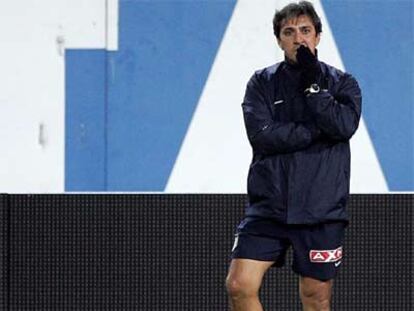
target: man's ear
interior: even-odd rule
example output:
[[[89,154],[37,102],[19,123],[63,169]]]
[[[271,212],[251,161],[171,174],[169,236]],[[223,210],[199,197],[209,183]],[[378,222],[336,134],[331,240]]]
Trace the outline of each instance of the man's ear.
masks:
[[[321,38],[321,33],[318,33],[316,37],[316,42],[315,47],[318,46],[319,43]]]
[[[277,42],[279,47],[283,50],[283,47],[282,47],[280,39],[276,38]]]

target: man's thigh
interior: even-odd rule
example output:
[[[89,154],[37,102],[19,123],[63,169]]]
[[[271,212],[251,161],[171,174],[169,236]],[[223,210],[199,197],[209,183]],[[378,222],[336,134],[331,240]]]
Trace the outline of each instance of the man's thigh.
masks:
[[[226,282],[236,284],[237,288],[238,287],[244,288],[249,291],[257,292],[261,285],[263,277],[265,273],[274,263],[273,261],[263,261],[248,259],[233,259],[230,264],[229,270]]]
[[[300,296],[302,303],[304,311],[325,310],[331,310],[331,301],[333,280],[326,281],[322,281],[314,279],[307,277],[300,277],[300,284],[299,288],[300,292]]]

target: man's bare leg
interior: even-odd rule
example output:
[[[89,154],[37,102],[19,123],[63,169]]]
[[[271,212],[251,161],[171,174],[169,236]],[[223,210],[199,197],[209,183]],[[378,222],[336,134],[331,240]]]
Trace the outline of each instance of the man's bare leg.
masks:
[[[226,286],[230,299],[231,311],[262,311],[263,309],[259,300],[258,294],[262,281],[265,272],[271,267],[274,262],[272,261],[261,261],[246,259],[233,259],[230,265],[229,272],[226,281]]]
[[[304,311],[329,311],[331,310],[330,306],[332,290],[333,280],[326,281],[322,281],[315,279],[307,277],[300,277],[299,288],[301,301],[302,301]]]

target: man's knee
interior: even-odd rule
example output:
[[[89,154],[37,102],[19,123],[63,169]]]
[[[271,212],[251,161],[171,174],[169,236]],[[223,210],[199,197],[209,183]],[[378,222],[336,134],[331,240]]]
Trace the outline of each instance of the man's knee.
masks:
[[[235,276],[228,276],[226,280],[226,288],[229,296],[233,299],[241,299],[256,296],[258,292],[258,291],[255,285],[250,281],[246,278]]]
[[[303,293],[301,298],[302,302],[302,304],[306,307],[303,309],[308,310],[312,310],[325,311],[330,310],[330,303],[331,305],[330,297],[327,296],[319,293],[313,292],[308,292],[307,294]]]

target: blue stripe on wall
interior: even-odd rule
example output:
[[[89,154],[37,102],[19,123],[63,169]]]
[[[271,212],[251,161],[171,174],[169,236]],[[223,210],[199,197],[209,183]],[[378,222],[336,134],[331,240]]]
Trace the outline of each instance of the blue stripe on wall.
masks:
[[[120,51],[110,54],[108,66],[109,91],[108,112],[108,190],[119,191],[162,191],[165,187],[215,57],[216,53],[233,10],[236,1],[124,1],[120,0]]]
[[[98,191],[105,190],[105,58],[106,50],[67,50],[65,54],[66,67],[65,74],[66,85],[65,129],[65,191]]]
[[[378,1],[323,1],[323,6],[340,52],[346,69],[355,75],[361,85],[363,96],[363,116],[390,189],[392,191],[414,191],[414,114],[413,105],[414,31],[413,27],[414,5],[413,1]]]
[[[67,51],[66,56],[66,144],[65,191],[162,191],[165,187],[213,62],[225,30],[234,8],[235,1],[140,1],[120,0],[119,35],[119,52],[93,51]]]

